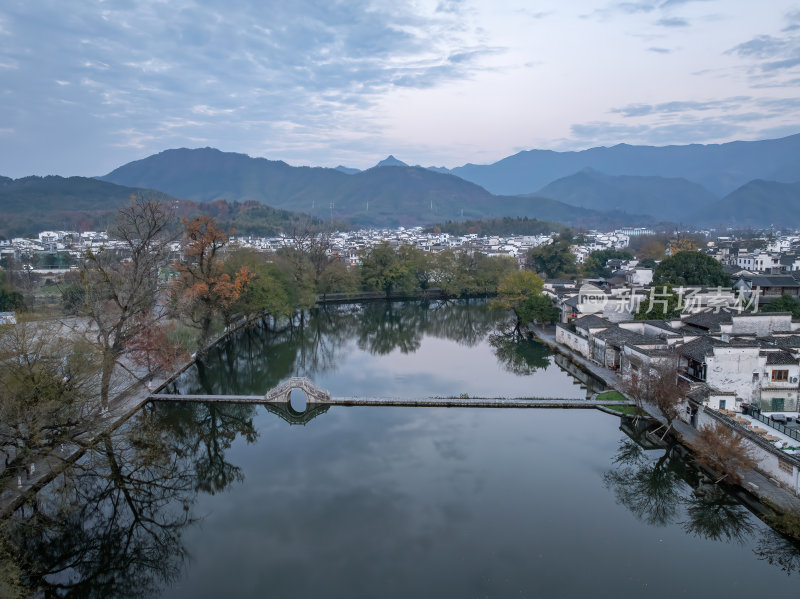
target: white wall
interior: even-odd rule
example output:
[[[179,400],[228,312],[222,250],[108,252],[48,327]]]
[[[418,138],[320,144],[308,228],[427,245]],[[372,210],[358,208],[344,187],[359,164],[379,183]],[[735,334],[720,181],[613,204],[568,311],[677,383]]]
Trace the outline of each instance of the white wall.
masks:
[[[721,328],[723,332],[729,332],[733,335],[747,335],[754,334],[758,336],[767,336],[775,332],[787,332],[793,329],[790,315],[786,315],[763,313],[758,314],[734,316],[732,318],[732,326],[729,328],[723,325]]]
[[[576,333],[557,326],[556,329],[556,341],[566,346],[587,358],[591,358],[591,353],[588,339],[579,335]]]
[[[744,437],[746,445],[751,449],[754,457],[760,470],[776,480],[796,494],[800,495],[800,473],[793,464],[791,473],[782,470],[779,465],[779,456],[765,449],[760,445],[752,441],[748,438]],[[707,426],[713,427],[718,421],[707,415],[702,408],[698,414],[698,429]]]
[[[753,401],[759,398],[761,383],[760,379],[767,359],[759,355],[759,348],[723,347],[716,346],[713,354],[706,357],[707,366],[706,383],[715,390],[733,392],[738,397],[746,401]],[[753,381],[753,372],[759,373],[759,380]]]

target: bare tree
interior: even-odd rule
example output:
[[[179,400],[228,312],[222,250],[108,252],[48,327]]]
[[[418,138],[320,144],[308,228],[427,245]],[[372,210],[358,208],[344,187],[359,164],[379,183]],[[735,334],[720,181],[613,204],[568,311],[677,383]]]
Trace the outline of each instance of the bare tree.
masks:
[[[330,253],[332,245],[331,234],[329,230],[306,223],[295,227],[291,230],[288,236],[294,249],[306,256],[313,269],[315,286],[317,286],[320,279],[331,262]]]
[[[727,477],[733,483],[741,483],[741,473],[754,468],[756,464],[752,451],[743,437],[729,427],[715,423],[714,426],[705,426],[701,428],[696,447],[695,461],[722,476],[717,482]]]
[[[165,314],[156,308],[159,295],[159,267],[164,263],[169,244],[175,237],[170,231],[171,211],[161,203],[140,195],[135,198],[129,206],[121,210],[116,226],[109,231],[114,244],[87,252],[82,267],[81,278],[85,293],[84,309],[92,324],[90,334],[94,336],[101,353],[101,376],[100,391],[102,407],[107,407],[112,376],[128,344],[144,331],[149,330]]]
[[[675,421],[679,416],[680,407],[683,390],[679,383],[678,376],[677,363],[673,358],[653,364],[641,366],[638,372],[634,372],[626,379],[621,389],[624,394],[633,400],[636,405],[639,414],[646,412],[648,407],[655,407],[665,420],[665,430],[662,438],[666,436]]]

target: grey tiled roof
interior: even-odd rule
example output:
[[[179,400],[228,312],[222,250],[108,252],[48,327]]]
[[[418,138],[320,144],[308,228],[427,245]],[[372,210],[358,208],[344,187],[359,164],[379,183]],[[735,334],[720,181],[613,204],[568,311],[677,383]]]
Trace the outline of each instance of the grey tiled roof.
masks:
[[[612,326],[611,322],[603,318],[596,315],[591,314],[580,317],[573,321],[574,326],[585,329],[594,328],[607,328]]]
[[[683,332],[676,329],[671,326],[666,322],[662,320],[644,320],[643,322],[649,325],[656,327],[660,329],[666,333],[674,335],[681,335]]]
[[[704,312],[691,315],[683,319],[683,322],[698,328],[708,330],[719,330],[719,324],[732,322],[732,313],[723,311],[718,313],[710,312]]]
[[[632,345],[654,345],[663,344],[663,340],[653,337],[649,337],[620,328],[615,326],[596,334],[595,338],[603,339],[608,343],[615,346],[620,347],[625,344]]]
[[[771,340],[775,345],[781,347],[800,348],[800,335],[790,335],[785,337],[772,337]]]
[[[713,352],[713,347],[719,342],[711,337],[704,336],[693,340],[676,348],[677,353],[683,356],[690,358],[695,361],[701,363],[705,361],[705,357]]]
[[[766,352],[767,362],[768,365],[790,365],[797,364],[799,361],[786,351],[780,350],[778,351],[770,351]]]
[[[753,287],[757,286],[762,287],[800,287],[800,283],[791,275],[756,275],[744,277]]]

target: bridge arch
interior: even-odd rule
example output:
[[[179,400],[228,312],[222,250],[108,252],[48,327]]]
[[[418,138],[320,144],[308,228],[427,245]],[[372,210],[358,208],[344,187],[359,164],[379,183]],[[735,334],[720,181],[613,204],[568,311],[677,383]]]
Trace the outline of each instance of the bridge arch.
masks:
[[[292,377],[269,391],[264,397],[265,402],[272,403],[277,402],[290,404],[290,395],[292,390],[299,389],[305,393],[307,399],[306,404],[330,403],[331,399],[331,394],[326,390],[314,384],[311,380],[306,377]]]

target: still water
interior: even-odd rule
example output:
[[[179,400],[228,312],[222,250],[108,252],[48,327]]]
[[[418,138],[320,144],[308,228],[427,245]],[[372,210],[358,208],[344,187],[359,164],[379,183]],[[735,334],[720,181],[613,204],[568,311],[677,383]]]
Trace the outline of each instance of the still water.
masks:
[[[380,302],[363,305],[331,306],[316,312],[306,326],[274,333],[257,327],[241,332],[212,352],[200,369],[193,369],[181,379],[176,390],[188,394],[230,394],[261,395],[291,376],[306,376],[335,396],[399,397],[458,396],[464,393],[474,397],[525,397],[586,398],[588,387],[558,367],[549,348],[537,342],[517,339],[508,332],[507,314],[490,310],[486,301],[470,302]],[[590,392],[599,388],[597,381],[587,380]]]
[[[260,405],[186,403],[150,405],[85,455],[79,467],[65,474],[2,531],[18,550],[36,586],[55,595],[188,598],[245,597],[709,597],[798,596],[800,551],[699,474],[674,449],[654,448],[617,417],[592,410],[452,409],[333,407],[299,415]],[[499,318],[481,306],[439,306],[425,314],[423,305],[405,304],[333,311],[324,327],[314,319],[302,334],[249,332],[211,356],[202,370],[188,373],[179,385],[186,391],[261,393],[292,374],[307,374],[337,395],[401,395],[474,394],[584,397],[587,391],[560,370],[544,347],[489,337]],[[391,341],[360,321],[367,312],[390,309],[403,325],[390,327]],[[470,337],[460,338],[444,321],[458,322]]]

